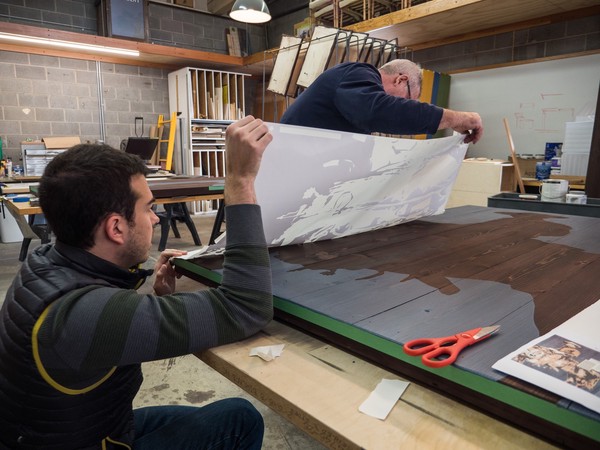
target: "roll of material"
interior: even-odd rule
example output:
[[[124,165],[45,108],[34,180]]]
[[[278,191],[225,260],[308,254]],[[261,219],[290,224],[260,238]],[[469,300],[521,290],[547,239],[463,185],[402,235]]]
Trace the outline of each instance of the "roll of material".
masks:
[[[550,179],[546,180],[543,180],[540,187],[541,201],[556,202],[560,202],[564,203],[569,189],[568,180],[554,179]]]

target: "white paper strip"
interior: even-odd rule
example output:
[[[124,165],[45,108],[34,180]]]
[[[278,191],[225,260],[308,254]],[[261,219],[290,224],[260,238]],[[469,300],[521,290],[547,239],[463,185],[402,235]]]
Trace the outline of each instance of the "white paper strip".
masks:
[[[408,387],[409,383],[401,380],[394,380],[382,379],[376,388],[360,406],[359,411],[367,415],[383,420],[385,419],[405,390]]]

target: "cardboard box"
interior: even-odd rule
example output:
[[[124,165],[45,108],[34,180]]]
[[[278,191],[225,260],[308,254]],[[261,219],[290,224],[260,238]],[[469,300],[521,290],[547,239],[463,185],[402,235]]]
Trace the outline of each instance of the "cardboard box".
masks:
[[[501,160],[496,160],[484,158],[469,158],[463,160],[456,180],[452,188],[446,208],[469,205],[487,206],[488,197],[505,191],[514,192],[515,188],[514,168],[512,163]]]
[[[64,137],[45,137],[42,139],[47,149],[66,149],[81,143],[80,137],[76,136],[68,136]]]
[[[519,166],[520,172],[522,178],[536,178],[536,162],[544,162],[544,156],[538,157],[523,158],[517,155],[516,161]],[[508,160],[510,161],[512,160],[509,156]]]

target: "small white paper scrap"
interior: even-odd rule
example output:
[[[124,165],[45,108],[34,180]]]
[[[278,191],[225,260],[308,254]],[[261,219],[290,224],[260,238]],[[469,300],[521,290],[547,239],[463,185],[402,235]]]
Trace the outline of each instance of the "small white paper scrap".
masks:
[[[409,384],[409,382],[398,380],[394,380],[382,379],[375,389],[363,403],[359,407],[359,411],[367,415],[383,420],[385,419],[397,401],[402,395]]]
[[[285,344],[277,344],[279,345],[263,346],[255,347],[250,350],[249,356],[258,356],[266,361],[270,361],[277,357],[281,356]]]

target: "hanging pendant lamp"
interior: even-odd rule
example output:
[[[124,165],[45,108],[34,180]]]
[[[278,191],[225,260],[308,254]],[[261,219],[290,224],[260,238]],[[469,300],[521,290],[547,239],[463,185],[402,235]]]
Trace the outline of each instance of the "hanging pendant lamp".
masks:
[[[247,23],[264,23],[271,20],[271,15],[265,1],[261,0],[236,0],[229,15],[234,20]]]

